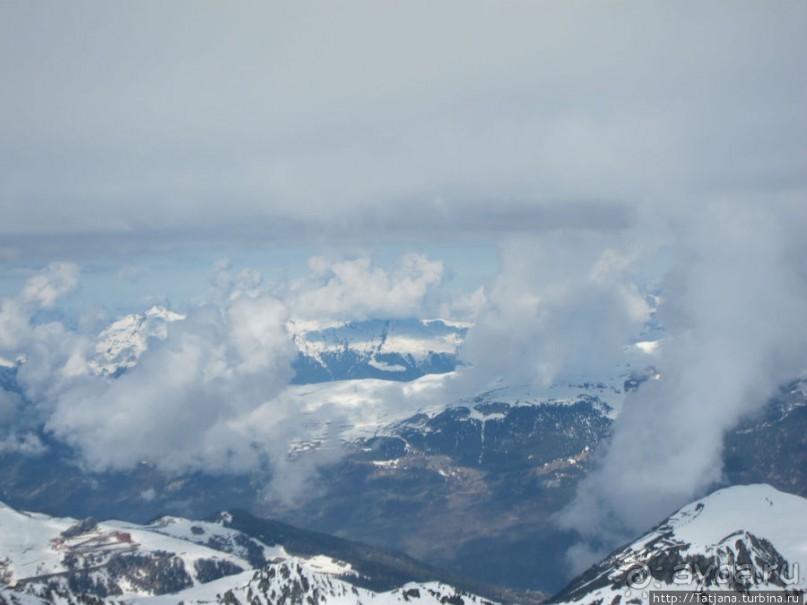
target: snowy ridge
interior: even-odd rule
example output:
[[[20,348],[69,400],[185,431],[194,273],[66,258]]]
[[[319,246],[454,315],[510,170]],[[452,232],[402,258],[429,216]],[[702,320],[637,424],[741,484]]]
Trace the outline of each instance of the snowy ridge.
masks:
[[[358,369],[362,378],[360,366],[365,366],[364,373],[375,371],[379,377],[409,372],[408,379],[437,370],[442,372],[454,367],[458,351],[471,324],[436,319],[432,320],[409,319],[405,320],[371,320],[356,322],[338,322],[322,323],[298,320],[289,320],[287,328],[302,357],[319,367],[324,373],[302,376],[300,382],[312,382],[349,378],[347,374]],[[116,320],[97,336],[95,356],[89,362],[91,370],[97,374],[114,377],[136,365],[141,355],[147,350],[149,340],[165,340],[170,322],[185,320],[186,316],[155,305],[145,312],[127,315]],[[0,360],[11,367],[12,361]]]
[[[401,588],[379,593],[352,584],[345,580],[361,578],[350,564],[327,555],[290,556],[282,545],[269,546],[227,525],[233,518],[228,512],[211,521],[194,521],[172,516],[162,517],[147,525],[110,521],[99,523],[92,519],[53,518],[42,514],[20,512],[0,503],[0,605],[26,605],[96,603],[193,603],[338,604],[375,604],[410,603],[428,605],[482,605],[490,602],[439,583],[409,583]]]
[[[343,351],[349,349],[370,357],[387,353],[396,353],[422,359],[433,353],[444,353],[456,355],[470,324],[449,321],[437,319],[431,320],[408,319],[410,320],[372,320],[357,322],[346,322],[321,326],[307,322],[289,321],[289,328],[300,351],[324,364],[322,357],[323,353]]]
[[[420,319],[374,320],[324,323],[291,319],[286,326],[301,356],[325,372],[315,377],[302,376],[300,382],[357,378],[395,378],[395,373],[410,373],[410,379],[425,374],[450,371],[457,365],[460,348],[473,324],[442,319]],[[150,339],[165,340],[169,323],[186,319],[184,315],[156,306],[143,313],[130,314],[115,321],[97,336],[96,357],[89,362],[95,373],[113,376],[134,366],[147,347]],[[651,365],[662,341],[640,341],[625,347],[625,360],[609,377],[565,376],[560,378],[540,396],[562,398],[575,395],[580,389],[620,395],[624,382],[634,372]]]
[[[458,364],[459,348],[465,338],[469,325],[439,320],[400,319],[396,320],[370,320],[319,325],[310,321],[290,321],[287,326],[300,355],[295,365],[296,382],[301,384],[355,378],[379,378],[393,380],[408,381],[427,374],[443,373],[454,370]]]
[[[467,397],[448,403],[441,401],[440,394],[444,381],[452,379],[453,373],[425,375],[404,384],[378,379],[349,380],[290,386],[280,397],[292,407],[305,415],[306,435],[292,443],[292,455],[319,448],[335,441],[348,443],[377,436],[396,436],[404,429],[422,428],[431,420],[448,410],[466,408],[470,411],[465,420],[483,422],[503,419],[514,407],[568,407],[587,402],[603,417],[613,419],[617,412],[610,404],[617,395],[612,392],[601,396],[601,389],[593,382],[590,389],[583,385],[568,388],[563,397],[545,397],[527,386],[501,386],[472,397]],[[328,409],[328,414],[319,413],[322,408]]]
[[[243,561],[254,566],[260,565],[267,561],[289,557],[283,546],[268,546],[241,533],[225,526],[227,518],[226,514],[220,515],[218,522],[202,521],[196,521],[174,516],[163,516],[144,527],[153,533],[211,548],[217,551],[228,553]],[[125,529],[139,527],[134,524],[113,522]]]
[[[807,499],[781,492],[768,485],[759,484],[725,488],[682,508],[648,533],[591,568],[555,597],[551,601],[591,605],[598,603],[647,603],[647,590],[805,590],[807,583]]]
[[[607,389],[600,383],[588,383],[584,382],[572,386],[568,383],[559,383],[548,388],[550,392],[564,390],[563,397],[547,396],[537,393],[531,386],[502,386],[479,394],[475,396],[458,400],[452,407],[466,406],[471,410],[470,419],[487,420],[502,417],[502,412],[493,410],[501,410],[503,406],[494,406],[490,404],[503,404],[504,408],[546,406],[567,406],[572,405],[582,400],[589,401],[604,415],[611,417],[615,415],[614,408],[606,402],[605,396],[609,402],[613,399],[614,390],[600,398],[602,391]]]
[[[300,559],[292,558],[280,563],[272,564],[252,573],[241,574],[233,579],[235,585],[223,590],[227,585],[221,580],[200,589],[193,589],[171,596],[132,599],[132,604],[157,605],[173,603],[180,598],[187,604],[206,603],[216,603],[260,605],[296,605],[300,603],[338,605],[359,605],[409,603],[413,605],[444,605],[449,602],[459,605],[486,605],[490,602],[475,596],[460,592],[448,586],[434,582],[421,584],[411,583],[392,591],[377,593],[313,571]]]
[[[144,571],[157,564],[174,569],[172,581],[163,579],[162,586],[200,584],[211,569],[242,571],[251,567],[248,561],[239,556],[157,532],[148,526],[112,521],[99,523],[91,519],[80,521],[68,518],[53,518],[40,514],[19,512],[5,505],[0,505],[0,576],[5,584],[31,594],[38,594],[44,584],[65,581],[70,574],[92,570],[92,583],[103,592],[120,595],[149,593],[162,588],[138,582]]]

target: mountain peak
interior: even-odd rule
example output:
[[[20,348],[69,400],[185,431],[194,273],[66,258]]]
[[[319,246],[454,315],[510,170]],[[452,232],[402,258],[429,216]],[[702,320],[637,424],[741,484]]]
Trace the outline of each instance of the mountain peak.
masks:
[[[803,521],[807,516],[807,499],[782,492],[766,484],[729,486],[688,504],[632,543],[616,551],[573,581],[551,601],[583,604],[631,602],[639,596],[646,599],[646,590],[727,590],[804,589],[807,585],[807,528]]]

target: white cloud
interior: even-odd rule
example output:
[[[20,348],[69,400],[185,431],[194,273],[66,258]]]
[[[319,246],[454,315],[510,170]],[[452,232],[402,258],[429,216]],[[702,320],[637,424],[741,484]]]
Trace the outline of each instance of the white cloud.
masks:
[[[33,337],[35,328],[32,324],[32,315],[39,310],[51,308],[57,300],[75,289],[78,284],[79,270],[75,264],[55,262],[34,274],[26,281],[21,292],[16,297],[0,299],[0,355],[12,359],[16,358]]]
[[[152,341],[133,369],[114,380],[89,375],[78,377],[56,397],[54,408],[45,426],[55,436],[77,447],[89,467],[96,469],[129,467],[142,459],[147,459],[170,471],[193,469],[243,470],[257,467],[261,450],[232,425],[235,419],[271,400],[286,386],[291,375],[290,364],[296,352],[286,331],[287,312],[283,304],[267,295],[240,296],[223,307],[203,307],[190,312],[186,320],[169,325],[166,340]]]
[[[446,318],[464,320],[474,320],[485,307],[487,303],[486,289],[485,286],[480,286],[470,293],[461,295],[455,299],[442,303],[439,317]]]
[[[26,433],[22,435],[13,434],[9,436],[4,436],[0,435],[0,453],[14,452],[21,453],[28,455],[38,455],[43,453],[47,450],[39,438],[35,435],[30,433]]]
[[[21,344],[27,337],[29,330],[29,317],[22,305],[16,300],[8,299],[4,299],[0,301],[0,349],[6,357],[11,352],[13,360],[16,355]]]
[[[599,468],[581,483],[576,501],[563,515],[563,523],[580,531],[586,540],[612,547],[640,532],[721,480],[722,437],[743,414],[761,406],[781,384],[804,374],[807,369],[807,346],[801,326],[807,311],[807,276],[802,265],[805,251],[802,232],[807,222],[807,213],[798,205],[774,204],[764,207],[751,203],[716,201],[683,212],[677,208],[666,227],[677,256],[677,265],[663,285],[664,299],[659,311],[668,335],[656,354],[661,381],[650,381],[628,399],[614,427],[614,435]],[[659,235],[657,228],[646,235]],[[584,566],[592,561],[577,561]]]
[[[308,263],[314,277],[293,282],[288,302],[295,316],[305,319],[327,317],[341,319],[362,319],[373,317],[385,318],[418,315],[429,292],[441,282],[443,274],[443,262],[431,260],[421,254],[406,254],[401,259],[400,266],[391,272],[375,265],[369,256],[335,261],[322,257],[313,257]]]
[[[93,343],[91,338],[68,329],[59,321],[51,321],[47,323],[32,325],[29,335],[29,340],[22,351],[25,361],[17,370],[17,380],[28,400],[33,403],[32,410],[36,410],[40,420],[50,413],[53,399],[63,388],[68,388],[77,373],[80,375],[87,370],[88,366],[86,361],[93,352]]]
[[[52,10],[29,4],[2,5],[0,69],[9,83],[0,93],[9,118],[0,123],[3,232],[22,256],[60,251],[130,252],[150,246],[216,242],[317,241],[482,236],[562,224],[605,228],[620,224],[631,200],[691,198],[715,193],[804,191],[805,118],[801,75],[807,57],[802,28],[806,9],[802,1],[779,2],[775,12],[760,3],[718,1],[693,13],[691,5],[631,3],[623,10],[577,2],[467,1],[393,3],[350,1],[335,7],[267,2],[224,7],[210,2],[164,6],[143,2],[100,12],[94,4],[76,1]]]
[[[49,408],[49,396],[57,390],[65,377],[65,368],[74,370],[81,366],[89,341],[85,338],[68,330],[58,321],[38,321],[35,316],[44,309],[50,309],[60,297],[65,296],[77,286],[79,271],[77,265],[66,263],[52,263],[28,279],[17,296],[0,300],[0,357],[9,360],[25,359],[25,363],[17,369],[17,379],[26,397],[34,404],[18,409],[18,413],[6,428],[13,431],[15,427],[27,429],[34,427],[47,415]],[[29,442],[22,440],[23,445]]]
[[[230,339],[239,357],[238,371],[245,374],[267,371],[272,368],[278,348],[288,351],[290,346],[281,346],[290,339],[285,327],[288,316],[288,311],[284,304],[277,300],[267,297],[241,297],[232,303],[226,310],[227,318],[230,329]]]
[[[27,281],[21,296],[22,302],[34,304],[45,309],[52,307],[56,300],[73,290],[78,285],[79,269],[74,263],[54,262],[49,264],[47,268]]]
[[[501,274],[486,288],[486,305],[482,307],[462,349],[462,357],[472,365],[461,372],[459,381],[467,380],[482,390],[498,378],[543,388],[548,386],[563,372],[594,376],[612,372],[626,344],[639,333],[649,317],[650,309],[638,291],[631,273],[631,257],[612,248],[615,238],[596,233],[561,232],[532,239],[523,238],[509,242],[503,249]]]

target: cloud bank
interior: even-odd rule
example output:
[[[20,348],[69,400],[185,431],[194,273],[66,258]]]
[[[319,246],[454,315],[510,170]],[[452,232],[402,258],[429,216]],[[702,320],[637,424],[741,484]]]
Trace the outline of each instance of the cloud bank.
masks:
[[[461,371],[457,379],[465,389],[472,386],[481,391],[499,379],[544,389],[552,384],[563,371],[585,376],[609,375],[623,357],[625,347],[640,334],[652,311],[639,290],[631,270],[637,255],[636,242],[622,243],[612,235],[564,230],[534,238],[517,238],[503,245],[501,272],[486,289],[486,299],[463,346],[462,356],[471,366]]]
[[[298,317],[305,319],[329,318],[347,320],[359,320],[374,317],[414,317],[420,314],[424,306],[424,299],[432,288],[441,282],[443,275],[442,262],[429,260],[425,255],[411,253],[403,256],[399,268],[391,272],[373,265],[372,258],[364,257],[333,261],[324,257],[313,257],[309,260],[310,278],[293,281],[290,287],[289,303]]]
[[[807,343],[802,325],[807,309],[807,279],[802,259],[806,250],[801,232],[807,222],[807,213],[801,204],[756,204],[735,201],[714,202],[674,213],[667,224],[669,239],[674,244],[678,262],[663,284],[663,301],[658,310],[666,332],[656,364],[662,375],[661,380],[648,382],[628,398],[614,428],[614,434],[597,469],[580,484],[576,501],[560,516],[563,524],[579,531],[585,540],[569,553],[579,568],[591,563],[612,548],[646,529],[722,480],[722,437],[744,414],[761,407],[781,384],[807,373]]]
[[[187,319],[170,325],[165,341],[152,341],[134,369],[113,380],[87,375],[78,378],[56,398],[54,409],[45,426],[46,430],[78,449],[92,470],[129,468],[142,459],[151,460],[167,471],[207,468],[228,471],[243,471],[260,465],[260,448],[231,426],[234,419],[275,398],[291,377],[290,363],[296,353],[285,327],[288,312],[283,304],[268,296],[242,296],[222,308],[202,308],[189,315]]]
[[[82,0],[54,8],[32,3],[4,4],[0,21],[0,70],[7,84],[0,93],[0,197],[4,256],[45,259],[218,243],[401,241],[426,238],[471,239],[559,228],[618,229],[629,225],[634,204],[650,199],[677,200],[707,195],[805,190],[805,95],[802,76],[807,56],[802,34],[807,10],[802,2],[779,2],[775,11],[757,2],[627,3],[619,9],[582,2],[348,2],[329,7],[305,0],[293,4],[247,1],[226,8],[214,2],[140,3],[103,8]]]

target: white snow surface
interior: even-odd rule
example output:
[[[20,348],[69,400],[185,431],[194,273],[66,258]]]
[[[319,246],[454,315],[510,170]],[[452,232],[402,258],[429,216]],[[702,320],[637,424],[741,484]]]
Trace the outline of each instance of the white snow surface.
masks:
[[[807,499],[780,491],[766,484],[727,487],[684,506],[654,529],[645,534],[606,560],[611,567],[601,574],[614,579],[629,569],[650,563],[659,544],[684,556],[716,557],[723,562],[732,561],[736,555],[731,552],[736,541],[744,542],[745,547],[753,547],[748,536],[766,540],[785,558],[788,567],[784,572],[788,590],[807,590]],[[617,595],[624,599],[638,599],[642,603],[648,603],[647,590],[692,590],[698,587],[684,583],[667,583],[654,578],[648,578],[645,585],[631,589],[609,585],[591,591],[569,603],[577,605],[592,605],[598,602],[609,604]],[[781,590],[782,586],[762,581],[751,586],[750,590]],[[777,569],[772,574],[778,576],[781,571]],[[730,573],[736,573],[730,566]]]
[[[170,553],[181,559],[196,588],[201,585],[196,575],[195,563],[200,560],[226,561],[247,571],[246,579],[251,578],[254,570],[247,559],[246,549],[234,540],[240,533],[217,522],[193,521],[177,517],[163,517],[147,525],[112,520],[100,522],[94,527],[74,537],[63,537],[63,532],[80,522],[72,518],[54,518],[43,514],[18,511],[0,502],[0,583],[13,587],[31,582],[35,578],[66,572],[65,557],[71,555],[83,558],[95,565],[103,564],[113,556],[128,553],[146,554],[158,552]],[[349,564],[324,555],[319,555],[308,558],[296,558],[306,568],[327,576],[342,577],[355,574]],[[269,561],[280,561],[292,558],[282,546],[267,546],[248,538],[263,550],[264,558]],[[141,590],[125,591],[125,585],[123,598],[149,595]],[[206,546],[211,539],[228,548],[232,553]]]
[[[89,363],[92,370],[98,375],[111,375],[134,366],[148,347],[149,339],[163,340],[167,337],[169,324],[176,321],[184,320],[186,316],[155,305],[145,312],[127,315],[112,323],[98,335],[95,349],[97,354]]]
[[[164,516],[143,527],[149,531],[158,534],[197,544],[206,545],[212,539],[227,545],[227,549],[245,561],[248,556],[245,547],[239,545],[236,539],[241,533],[236,530],[226,527],[221,522],[197,521],[174,516]],[[286,558],[290,556],[282,546],[268,546],[254,540],[249,539],[262,550],[264,558],[269,561],[279,558]],[[122,528],[133,527],[140,527],[135,524],[118,522]],[[230,514],[224,513],[221,517],[221,521],[225,520]]]
[[[372,366],[385,371],[404,371],[406,367],[387,364],[376,356],[395,354],[421,362],[434,353],[457,355],[465,333],[470,325],[439,319],[428,320],[404,319],[400,320],[370,320],[358,322],[320,323],[311,321],[289,320],[288,328],[299,351],[307,357],[317,360],[323,367],[328,367],[322,356],[329,353],[336,354],[350,351],[367,360]]]
[[[50,541],[76,522],[74,519],[53,518],[40,514],[19,512],[0,502],[0,577],[5,577],[5,583],[12,584],[18,579],[63,571],[62,554],[51,547]]]
[[[262,568],[254,570],[235,547],[232,554],[207,547],[204,543],[214,537],[219,544],[236,545],[237,531],[212,521],[193,521],[168,515],[146,525],[115,521],[88,524],[74,536],[63,536],[66,529],[76,527],[77,520],[69,518],[52,518],[42,514],[21,512],[0,503],[0,597],[10,604],[41,605],[47,602],[72,603],[78,595],[53,593],[49,598],[46,584],[68,569],[63,560],[66,554],[82,557],[95,568],[94,574],[104,575],[103,564],[110,556],[133,554],[147,555],[158,551],[179,557],[193,580],[193,586],[171,594],[156,595],[122,580],[117,581],[124,594],[111,596],[103,602],[157,605],[178,603],[195,604],[220,602],[225,592],[241,603],[253,603],[304,602],[316,602],[325,605],[387,605],[407,603],[411,605],[444,605],[446,599],[458,594],[454,588],[438,583],[411,583],[391,591],[378,593],[349,584],[342,579],[358,575],[349,564],[324,555],[291,557],[282,546],[268,547],[263,545],[264,555],[270,562]],[[201,559],[228,561],[246,570],[202,584],[194,574],[194,563]],[[467,605],[482,605],[488,603],[481,598],[463,593]]]
[[[802,570],[802,575],[807,574],[807,499],[779,491],[767,484],[755,484],[722,489],[681,509],[669,519],[669,524],[675,529],[675,538],[690,544],[690,550],[699,550],[717,543],[734,532],[742,530],[768,539],[789,562],[798,562]],[[703,508],[697,511],[699,502],[703,504]]]
[[[228,591],[239,603],[270,605],[288,600],[287,592],[291,586],[304,589],[294,602],[308,602],[326,605],[397,605],[405,603],[412,605],[444,605],[446,599],[459,594],[454,588],[436,582],[422,583],[409,583],[397,589],[380,593],[356,586],[314,571],[300,559],[293,558],[254,572],[232,576],[229,583],[223,579],[200,587],[196,587],[171,595],[130,599],[131,605],[174,605],[179,599],[188,605],[217,602],[218,597]],[[462,593],[465,602],[471,605],[482,605],[488,602],[478,597]]]
[[[22,581],[41,576],[62,573],[68,569],[64,562],[65,557],[70,554],[90,560],[96,565],[121,552],[134,552],[146,554],[161,551],[172,553],[182,559],[188,572],[197,584],[194,572],[194,563],[199,559],[225,560],[246,569],[250,568],[249,563],[243,558],[213,549],[206,546],[155,531],[152,527],[117,521],[99,522],[96,527],[73,538],[65,538],[60,534],[80,521],[70,518],[54,518],[41,514],[16,511],[4,504],[0,504],[0,577],[5,577],[5,582],[12,586]],[[227,530],[218,525],[218,531]]]

